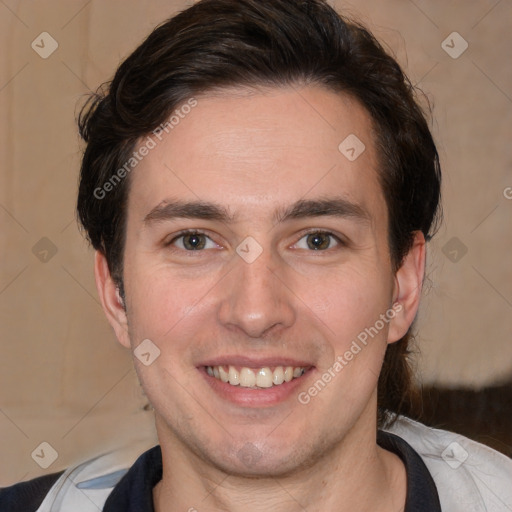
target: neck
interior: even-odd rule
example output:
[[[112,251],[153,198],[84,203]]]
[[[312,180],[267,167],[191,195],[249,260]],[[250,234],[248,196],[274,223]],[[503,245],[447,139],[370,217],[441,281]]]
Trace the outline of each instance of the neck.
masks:
[[[249,478],[233,474],[229,475],[184,449],[171,435],[167,436],[157,424],[163,460],[163,479],[154,487],[153,495],[156,512],[194,511],[205,512],[223,511],[244,512],[249,509],[255,512],[272,510],[276,512],[307,511],[329,511],[346,512],[356,510],[363,512],[377,510],[399,512],[404,509],[406,490],[406,479],[405,468],[397,456],[379,447],[376,443],[376,423],[362,417],[358,420],[365,428],[352,428],[337,446],[331,447],[307,468],[299,468],[291,474],[268,478]]]

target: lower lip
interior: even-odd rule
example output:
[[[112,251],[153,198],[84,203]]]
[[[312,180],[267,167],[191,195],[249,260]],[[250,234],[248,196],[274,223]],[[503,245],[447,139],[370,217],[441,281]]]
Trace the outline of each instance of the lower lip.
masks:
[[[256,389],[231,385],[209,375],[204,367],[198,369],[203,375],[207,383],[213,390],[218,395],[222,398],[240,406],[249,407],[263,407],[276,405],[298,395],[298,389],[304,386],[306,379],[314,372],[313,368],[306,371],[301,377],[292,379],[290,382],[284,382],[283,384],[266,388]]]

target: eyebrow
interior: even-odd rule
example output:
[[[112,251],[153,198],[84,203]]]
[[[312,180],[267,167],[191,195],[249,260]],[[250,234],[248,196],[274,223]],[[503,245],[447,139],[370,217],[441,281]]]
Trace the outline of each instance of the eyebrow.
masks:
[[[368,211],[360,205],[343,198],[336,197],[312,200],[299,200],[291,205],[277,208],[273,215],[273,223],[282,223],[290,220],[314,217],[329,216],[345,218],[350,218],[363,223],[371,223],[371,217]],[[152,209],[144,218],[144,224],[148,225],[177,218],[183,218],[219,221],[225,223],[232,223],[236,221],[237,216],[233,214],[224,206],[211,202],[199,201],[190,201],[186,202],[180,201],[165,200]]]
[[[229,223],[235,220],[234,216],[223,206],[208,202],[200,201],[191,201],[189,202],[164,200],[150,211],[144,218],[144,224],[150,224],[163,221],[170,220],[177,218],[190,218],[208,220],[215,220]]]
[[[343,198],[325,198],[327,199],[307,200],[300,200],[288,207],[278,209],[274,215],[274,220],[277,224],[288,220],[314,217],[329,216],[345,218],[350,218],[365,223],[371,223],[371,217],[368,211],[359,204],[355,203]]]

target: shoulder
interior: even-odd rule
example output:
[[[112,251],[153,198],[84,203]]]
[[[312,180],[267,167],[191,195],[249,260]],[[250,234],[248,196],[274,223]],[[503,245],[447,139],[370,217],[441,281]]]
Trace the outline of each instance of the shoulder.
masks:
[[[395,434],[402,438],[421,456],[437,487],[443,511],[463,510],[467,512],[495,512],[512,509],[512,459],[486,446],[454,433],[429,427],[405,417],[400,417],[394,424],[385,430]]]
[[[129,445],[103,454],[68,468],[64,471],[48,475],[0,489],[0,512],[62,512],[72,510],[79,510],[83,512],[96,512],[103,509],[103,505],[114,488],[142,453],[154,446],[154,439],[146,439],[134,442]]]
[[[18,483],[9,487],[0,488],[0,510],[3,512],[36,512],[46,495],[64,471],[59,472],[46,475],[27,481]]]

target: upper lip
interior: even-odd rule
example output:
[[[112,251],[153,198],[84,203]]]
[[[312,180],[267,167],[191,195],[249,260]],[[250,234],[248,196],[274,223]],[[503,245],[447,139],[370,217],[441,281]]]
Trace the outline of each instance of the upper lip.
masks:
[[[236,366],[252,368],[272,367],[281,366],[304,367],[309,367],[313,366],[310,362],[293,358],[276,356],[268,357],[251,357],[236,355],[231,356],[220,356],[206,360],[197,366],[199,367],[204,366]]]

